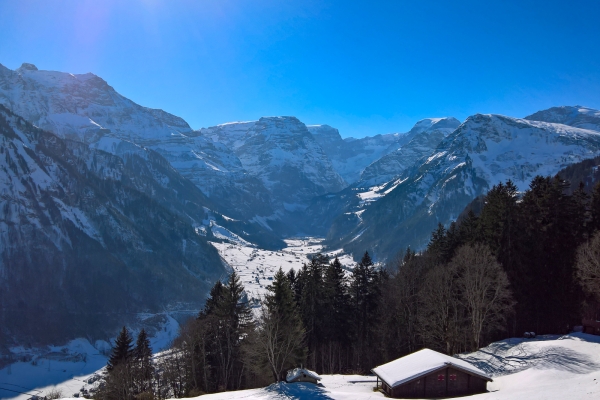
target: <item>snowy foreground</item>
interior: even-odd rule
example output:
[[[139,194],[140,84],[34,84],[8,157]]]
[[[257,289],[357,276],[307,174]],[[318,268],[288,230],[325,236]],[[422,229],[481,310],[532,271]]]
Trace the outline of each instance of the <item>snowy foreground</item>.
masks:
[[[600,399],[600,337],[583,334],[572,334],[564,336],[548,336],[535,339],[509,339],[495,343],[474,353],[463,355],[459,357],[475,365],[493,376],[494,381],[488,384],[488,393],[467,397],[472,400],[513,399],[541,400],[578,399]],[[266,388],[206,395],[197,398],[205,400],[245,399],[249,400],[284,399],[336,399],[340,400],[384,398],[383,394],[374,392],[375,377],[351,375],[322,375],[322,382],[318,385],[303,383],[287,384],[283,383],[273,384]]]
[[[491,375],[495,381],[488,384],[488,393],[468,397],[473,400],[512,399],[543,400],[574,399],[600,399],[600,337],[578,333],[562,336],[547,336],[534,339],[512,339],[496,342],[478,352],[460,355],[461,359],[471,363]],[[69,349],[74,352],[81,345],[80,350],[89,352],[87,360],[55,361],[48,359],[41,360],[36,366],[26,363],[13,364],[11,374],[6,369],[0,370],[0,386],[18,390],[33,388],[28,393],[41,395],[56,387],[66,396],[79,392],[80,388],[90,386],[84,383],[106,364],[106,358],[99,354],[93,355],[93,348],[85,339],[71,342]],[[355,375],[322,375],[321,384],[299,383],[289,384],[279,383],[263,388],[213,394],[197,397],[203,400],[245,399],[249,400],[288,399],[336,399],[343,400],[384,398],[383,394],[373,391],[376,377]],[[6,391],[0,393],[2,399],[29,399],[28,395],[13,395]],[[55,386],[47,384],[58,379],[62,382]]]

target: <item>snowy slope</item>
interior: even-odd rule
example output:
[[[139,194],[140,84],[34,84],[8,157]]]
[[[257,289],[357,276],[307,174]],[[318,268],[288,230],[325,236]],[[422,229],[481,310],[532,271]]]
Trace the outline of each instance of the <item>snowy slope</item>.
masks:
[[[401,140],[395,141],[393,145],[396,149],[373,162],[360,171],[360,179],[339,192],[317,197],[313,199],[301,218],[295,223],[303,228],[305,232],[309,232],[314,235],[326,235],[328,231],[333,236],[344,236],[347,228],[343,223],[348,217],[360,220],[360,216],[369,205],[388,194],[397,186],[406,179],[399,176],[405,171],[425,156],[430,155],[444,138],[460,125],[459,121],[451,117],[445,118],[431,118],[418,121],[406,135],[401,136],[402,140],[411,139],[403,145]],[[330,131],[334,129],[326,126],[316,126],[311,129],[316,131],[315,137],[329,142],[321,145],[325,148],[332,148],[336,142],[340,153],[345,150],[334,137],[339,135],[335,129],[335,135]],[[337,230],[333,233],[330,229],[334,220],[338,221]],[[360,141],[368,141],[372,139],[366,138]],[[359,143],[357,139],[350,143]],[[356,168],[361,164],[353,164]]]
[[[469,118],[449,136],[444,139],[430,156],[424,158],[404,173],[395,188],[370,206],[358,217],[343,221],[347,234],[343,235],[340,223],[333,226],[330,232],[331,244],[337,247],[343,243],[346,251],[359,252],[369,249],[387,258],[409,245],[413,248],[420,249],[427,243],[431,232],[439,222],[446,224],[455,219],[468,203],[477,196],[486,192],[496,183],[511,179],[520,190],[525,190],[535,175],[553,175],[566,166],[600,154],[600,132],[582,129],[560,124],[532,121],[496,115],[483,115],[477,114]],[[344,237],[339,241],[340,233]]]
[[[597,399],[600,395],[600,337],[578,333],[563,336],[546,336],[535,339],[512,338],[493,343],[477,352],[455,356],[492,376],[493,382],[487,383],[488,392],[467,397],[474,400],[506,400],[523,399],[534,400]],[[344,400],[386,398],[383,394],[373,390],[376,384],[376,376],[346,375],[321,375],[322,379],[319,385],[307,383],[276,383],[264,388],[218,393],[197,397],[197,399],[215,400],[244,399],[252,400],[283,399],[321,399]],[[86,371],[89,375],[77,376],[73,368],[67,364],[62,364],[69,368],[67,375],[74,373],[75,377],[56,386],[66,394],[77,391],[85,384],[80,381],[92,375],[92,368]],[[6,369],[0,370],[0,377],[4,379],[11,378]],[[51,386],[38,386],[34,384],[32,389],[48,390]],[[26,396],[20,396],[14,400],[26,400]],[[30,371],[40,367],[28,366]],[[40,369],[47,368],[45,363]]]
[[[248,133],[248,138],[235,150],[243,166],[250,174],[259,178],[270,191],[274,198],[283,202],[287,208],[304,207],[304,203],[315,196],[340,190],[344,187],[344,181],[333,168],[329,160],[307,129],[305,125],[294,117],[269,117],[262,118],[251,127]]]

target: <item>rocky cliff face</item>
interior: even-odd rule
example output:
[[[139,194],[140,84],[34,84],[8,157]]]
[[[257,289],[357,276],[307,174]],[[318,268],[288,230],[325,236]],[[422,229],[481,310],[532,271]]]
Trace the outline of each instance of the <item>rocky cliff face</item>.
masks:
[[[330,161],[303,123],[294,117],[269,117],[260,119],[248,130],[245,141],[234,149],[243,166],[250,175],[260,178],[271,194],[273,201],[279,201],[283,203],[285,208],[290,210],[303,209],[308,201],[318,195],[330,192],[337,192],[345,186],[343,180],[338,173],[334,170]]]
[[[398,133],[379,135],[357,139],[353,138],[342,139],[337,129],[331,127],[327,125],[312,125],[307,127],[317,142],[322,148],[326,155],[329,157],[334,168],[349,186],[360,180],[360,175],[367,166],[384,156],[396,150],[411,139],[411,134]]]

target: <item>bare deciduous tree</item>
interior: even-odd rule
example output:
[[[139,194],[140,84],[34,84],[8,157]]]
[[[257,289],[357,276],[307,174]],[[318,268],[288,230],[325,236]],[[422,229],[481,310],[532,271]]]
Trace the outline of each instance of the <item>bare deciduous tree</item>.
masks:
[[[508,313],[512,311],[514,305],[507,275],[492,254],[488,246],[481,244],[466,245],[458,249],[450,265],[457,275],[456,282],[462,304],[464,305],[469,323],[472,346],[472,350],[478,349],[480,345],[482,334],[498,329],[502,329]]]
[[[419,324],[418,329],[424,344],[450,354],[456,352],[459,347],[457,343],[462,336],[459,332],[461,325],[461,305],[456,292],[456,275],[455,270],[447,265],[441,264],[433,268],[426,276],[419,294]]]
[[[266,360],[274,379],[277,381],[284,379],[284,373],[289,369],[293,367],[305,357],[303,355],[305,346],[304,342],[305,336],[304,329],[300,328],[295,324],[290,324],[287,318],[283,318],[276,312],[271,311],[267,306],[263,306],[261,312],[258,322],[258,333],[256,341],[257,349]]]

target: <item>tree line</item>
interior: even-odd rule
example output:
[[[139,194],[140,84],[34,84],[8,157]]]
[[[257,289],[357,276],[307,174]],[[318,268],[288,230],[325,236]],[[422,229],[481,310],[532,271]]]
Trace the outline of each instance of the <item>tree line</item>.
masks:
[[[298,271],[277,271],[257,313],[252,312],[238,275],[233,272],[226,283],[217,281],[199,315],[184,325],[173,346],[154,363],[153,384],[141,384],[139,356],[130,369],[124,369],[133,389],[126,393],[134,398],[149,387],[153,397],[183,397],[215,392],[265,386],[284,379],[288,370],[302,365],[319,373],[368,373],[371,368],[422,348],[427,347],[449,354],[475,350],[505,336],[521,336],[523,332],[566,333],[579,323],[583,311],[600,299],[600,185],[589,195],[581,185],[573,191],[563,179],[537,176],[522,194],[511,181],[495,185],[487,195],[472,202],[458,219],[447,227],[439,224],[425,250],[419,253],[408,249],[386,265],[375,265],[367,251],[351,271],[346,271],[338,260],[317,253]],[[108,372],[104,394],[111,382],[118,382],[113,366]]]

